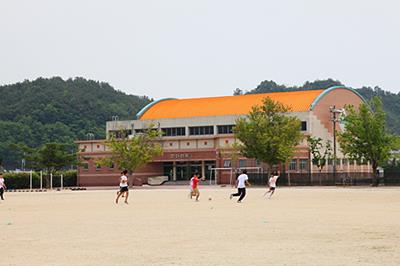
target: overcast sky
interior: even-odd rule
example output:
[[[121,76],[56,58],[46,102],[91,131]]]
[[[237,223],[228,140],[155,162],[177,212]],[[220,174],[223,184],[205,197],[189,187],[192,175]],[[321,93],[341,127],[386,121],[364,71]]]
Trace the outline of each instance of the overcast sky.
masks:
[[[332,1],[310,0],[278,0],[265,1],[241,0],[144,0],[140,1],[68,0],[0,0],[0,85],[41,77],[59,76],[66,78],[78,76],[108,82],[116,88],[130,94],[145,95],[155,98],[173,97],[180,98],[225,95],[231,95],[235,88],[253,89],[263,80],[271,80],[288,85],[301,85],[307,80],[333,78],[353,87],[378,85],[393,92],[400,92],[400,59],[400,4],[395,0],[338,0]]]

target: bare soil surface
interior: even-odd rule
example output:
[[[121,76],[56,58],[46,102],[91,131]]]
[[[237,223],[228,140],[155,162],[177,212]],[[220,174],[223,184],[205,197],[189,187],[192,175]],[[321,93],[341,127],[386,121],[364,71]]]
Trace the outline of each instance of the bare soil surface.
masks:
[[[235,189],[214,187],[200,187],[201,196],[199,203],[188,198],[187,187],[171,189],[144,189],[130,190],[129,204],[124,204],[122,197],[119,205],[115,204],[116,190],[69,191],[37,193],[5,192],[5,201],[0,202],[0,265],[245,265],[400,265],[400,188],[278,188],[272,199],[262,197],[266,189],[250,188],[246,197],[242,203],[236,203],[236,199],[229,200],[229,195]]]

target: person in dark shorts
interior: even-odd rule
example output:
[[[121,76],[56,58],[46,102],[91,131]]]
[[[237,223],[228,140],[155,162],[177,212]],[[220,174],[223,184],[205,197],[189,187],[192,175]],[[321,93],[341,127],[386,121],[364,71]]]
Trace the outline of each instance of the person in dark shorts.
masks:
[[[241,175],[239,175],[236,181],[236,185],[235,186],[238,190],[238,192],[234,194],[230,194],[230,199],[232,199],[234,197],[239,196],[238,203],[241,203],[242,199],[245,197],[246,193],[246,185],[250,187],[250,183],[248,181],[247,171],[245,170],[243,170]]]
[[[269,178],[268,187],[269,188],[268,190],[265,194],[265,195],[269,193],[271,193],[269,197],[270,198],[271,198],[275,191],[276,187],[276,183],[279,177],[279,173],[276,171],[275,171],[271,174],[273,175]]]
[[[3,196],[5,189],[7,189],[2,173],[0,173],[0,196],[1,200],[4,200],[4,196]]]
[[[121,196],[124,195],[125,199],[125,203],[128,204],[129,189],[128,188],[128,179],[126,175],[127,175],[128,171],[126,170],[124,170],[120,178],[120,190],[117,194],[117,197],[115,201],[117,205],[118,203],[118,201]]]

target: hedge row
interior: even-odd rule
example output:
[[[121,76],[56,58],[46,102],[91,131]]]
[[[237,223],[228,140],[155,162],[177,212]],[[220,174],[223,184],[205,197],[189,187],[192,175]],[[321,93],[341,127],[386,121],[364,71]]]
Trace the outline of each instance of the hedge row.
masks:
[[[18,173],[6,173],[3,175],[7,189],[30,189],[30,172],[20,172]],[[70,170],[68,171],[64,171],[56,172],[53,176],[53,188],[61,187],[61,180],[60,176],[63,174],[63,186],[68,187],[77,186],[77,170]],[[40,174],[37,172],[32,172],[32,188],[40,188]],[[50,175],[43,174],[43,188],[50,188]]]

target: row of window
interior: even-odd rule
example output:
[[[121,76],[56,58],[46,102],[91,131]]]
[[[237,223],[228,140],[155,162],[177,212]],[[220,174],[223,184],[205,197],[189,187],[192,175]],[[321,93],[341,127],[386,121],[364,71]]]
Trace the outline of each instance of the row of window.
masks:
[[[186,134],[186,132],[185,127],[175,127],[171,128],[163,128],[161,129],[163,136],[185,136]]]
[[[189,127],[189,135],[213,135],[214,133],[214,126],[197,126],[193,127]],[[186,131],[185,127],[171,127],[169,128],[161,128],[161,130],[163,134],[163,136],[184,136],[186,135]],[[233,133],[233,129],[235,125],[217,125],[217,134],[231,134]],[[301,131],[307,131],[307,122],[302,120],[301,125]],[[136,130],[137,133],[141,132],[140,130]]]
[[[196,126],[194,127],[189,127],[189,135],[214,135],[214,126]],[[161,128],[163,136],[186,136],[186,127],[170,127],[168,128]],[[217,125],[217,134],[233,134],[233,129],[235,125]],[[131,134],[132,134],[132,130],[126,130],[122,132],[120,131],[110,131],[110,135],[117,137],[117,138],[126,137]],[[301,125],[301,131],[307,131],[307,122],[302,120]],[[134,133],[142,133],[144,129],[136,129]]]
[[[119,138],[126,138],[130,135],[132,135],[132,130],[128,129],[130,130],[111,130],[109,131],[109,135],[110,137]]]
[[[99,164],[95,164],[95,168],[96,170],[100,170],[102,168],[107,168],[111,170],[115,168],[113,167],[115,167],[113,163],[107,167],[103,166],[102,166]],[[85,170],[89,170],[89,164],[87,162],[83,162],[85,163],[82,163],[82,168]]]
[[[365,160],[350,160],[345,158],[343,159],[336,159],[336,165],[341,165],[339,164],[346,165],[366,165],[367,163],[367,161]],[[328,159],[327,164],[328,165],[333,165],[333,159]],[[313,162],[314,165],[318,165],[317,164]]]

